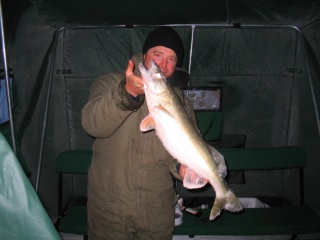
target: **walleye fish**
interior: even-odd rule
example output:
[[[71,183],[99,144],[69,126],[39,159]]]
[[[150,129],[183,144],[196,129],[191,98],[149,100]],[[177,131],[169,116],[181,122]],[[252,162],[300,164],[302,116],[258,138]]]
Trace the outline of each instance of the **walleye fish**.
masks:
[[[140,130],[143,132],[154,129],[157,135],[168,152],[183,165],[188,167],[183,182],[184,187],[191,189],[194,188],[201,188],[209,182],[215,190],[216,195],[209,219],[213,221],[219,214],[223,208],[231,212],[240,212],[243,208],[241,202],[227,185],[223,179],[226,175],[226,167],[224,157],[214,148],[206,143],[198,130],[193,123],[189,115],[177,94],[168,82],[154,61],[151,61],[149,71],[140,63],[139,67],[144,84],[145,97],[149,111],[149,115],[143,119],[140,125]]]

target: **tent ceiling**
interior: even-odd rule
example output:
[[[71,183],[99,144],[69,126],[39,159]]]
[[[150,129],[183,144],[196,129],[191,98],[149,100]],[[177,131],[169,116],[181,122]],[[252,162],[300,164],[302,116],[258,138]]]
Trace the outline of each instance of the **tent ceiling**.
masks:
[[[101,0],[31,0],[40,16],[42,16],[47,24],[58,28],[60,27],[84,25],[151,25],[174,24],[227,24],[231,23],[262,24],[288,24],[300,27],[319,19],[320,5],[319,0],[288,0],[284,1],[272,0],[244,0],[240,1],[218,0],[213,1],[209,0],[196,1],[192,0],[184,0],[170,1],[172,0],[155,1]]]

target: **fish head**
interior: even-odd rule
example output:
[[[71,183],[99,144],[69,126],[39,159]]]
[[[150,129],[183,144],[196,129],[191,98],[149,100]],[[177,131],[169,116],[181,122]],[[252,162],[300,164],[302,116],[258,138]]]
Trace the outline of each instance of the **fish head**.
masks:
[[[150,93],[158,95],[164,92],[168,89],[168,83],[164,75],[159,68],[156,63],[152,60],[150,63],[149,71],[142,63],[139,64],[139,68],[144,85],[145,93],[150,92]]]

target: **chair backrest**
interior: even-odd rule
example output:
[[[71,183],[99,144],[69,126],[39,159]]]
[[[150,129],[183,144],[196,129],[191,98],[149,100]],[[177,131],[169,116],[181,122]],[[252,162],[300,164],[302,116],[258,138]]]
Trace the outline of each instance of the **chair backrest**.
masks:
[[[300,202],[301,204],[304,203],[304,179],[303,168],[307,166],[307,160],[305,151],[302,147],[294,146],[289,146],[287,147],[261,148],[243,148],[235,149],[237,148],[223,149],[218,150],[224,155],[227,164],[228,170],[244,170],[249,171],[264,170],[299,169],[299,180]]]
[[[232,148],[218,149],[224,156],[226,160],[227,164],[228,170],[269,170],[286,169],[306,167],[307,163],[306,154],[303,148],[294,146],[289,146],[287,147],[261,148]]]

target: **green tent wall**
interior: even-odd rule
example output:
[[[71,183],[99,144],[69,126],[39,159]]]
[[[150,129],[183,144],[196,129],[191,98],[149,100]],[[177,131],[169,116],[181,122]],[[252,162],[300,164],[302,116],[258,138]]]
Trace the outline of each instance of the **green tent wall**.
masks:
[[[30,183],[10,146],[2,134],[0,133],[0,191],[0,213],[1,239],[13,239],[36,240],[50,239],[55,240],[61,239],[60,237],[47,213],[43,207],[33,187]]]
[[[57,216],[57,183],[58,177],[54,170],[55,166],[55,157],[62,151],[70,149],[86,149],[91,147],[93,139],[82,130],[80,122],[80,111],[87,99],[90,85],[95,78],[107,72],[125,69],[128,59],[134,54],[139,52],[147,33],[157,25],[173,25],[182,36],[186,51],[183,68],[191,72],[191,86],[213,86],[218,83],[224,85],[223,108],[224,120],[222,132],[226,134],[247,134],[247,147],[267,147],[297,145],[305,148],[308,156],[308,166],[306,170],[306,201],[320,215],[319,203],[320,195],[317,186],[319,182],[320,156],[319,120],[320,98],[320,1],[229,1],[225,0],[213,1],[164,1],[160,3],[153,1],[98,1],[32,0],[29,6],[23,8],[8,29],[8,48],[9,66],[14,70],[14,121],[20,146],[31,172],[30,180],[37,187],[39,196],[50,216]],[[262,194],[276,191],[286,195],[293,202],[297,201],[296,183],[292,181],[294,173],[285,171],[271,175],[257,174],[246,175],[247,186],[232,186],[237,193],[243,195],[251,193]],[[74,192],[86,194],[86,178],[70,176],[66,191],[69,195]],[[277,184],[281,179],[282,185]]]

